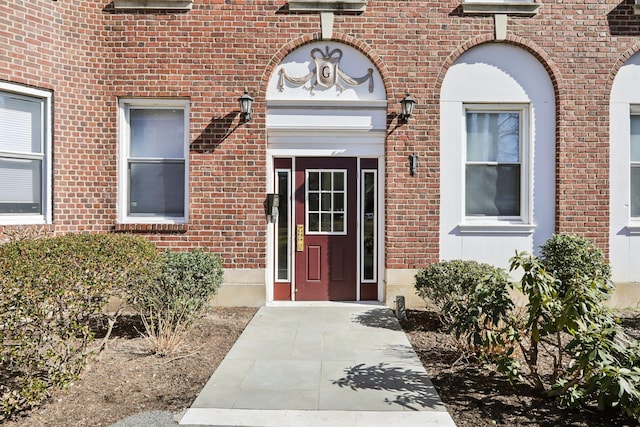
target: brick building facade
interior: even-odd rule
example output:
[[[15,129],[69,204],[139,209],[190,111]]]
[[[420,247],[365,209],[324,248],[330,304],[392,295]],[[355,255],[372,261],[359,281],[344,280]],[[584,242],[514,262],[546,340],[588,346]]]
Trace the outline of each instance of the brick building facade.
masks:
[[[467,258],[505,266],[515,250],[533,251],[555,231],[586,235],[608,254],[619,289],[633,290],[640,277],[636,259],[640,249],[640,131],[640,53],[640,17],[632,0],[511,1],[492,0],[424,1],[125,0],[99,1],[7,0],[0,5],[0,229],[43,227],[54,232],[135,232],[147,236],[163,248],[204,247],[222,256],[226,275],[217,303],[257,305],[280,299],[377,299],[391,304],[396,294],[410,295],[415,270],[440,259]],[[280,195],[279,219],[265,215],[266,195]],[[240,113],[238,99],[245,91],[254,98],[251,119]],[[400,102],[408,93],[418,104],[404,124]]]

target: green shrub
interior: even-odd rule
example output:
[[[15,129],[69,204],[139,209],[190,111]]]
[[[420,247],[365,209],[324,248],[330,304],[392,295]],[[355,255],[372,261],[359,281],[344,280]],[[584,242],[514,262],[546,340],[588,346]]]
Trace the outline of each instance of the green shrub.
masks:
[[[466,261],[454,261],[431,265],[416,276],[416,285],[419,295],[434,302],[446,315],[450,331],[467,340],[476,354],[483,355],[511,380],[527,378],[543,395],[556,397],[561,405],[572,407],[595,405],[600,409],[617,409],[640,421],[640,343],[626,336],[613,313],[602,304],[611,295],[610,270],[602,253],[587,240],[579,237],[557,234],[543,245],[540,259],[526,253],[517,254],[511,260],[511,271],[519,270],[523,273],[518,284],[510,284],[526,295],[527,303],[522,316],[515,311],[506,291],[508,281],[500,270]],[[551,370],[543,369],[543,360],[552,360]]]
[[[562,296],[573,281],[579,281],[595,279],[606,285],[611,277],[610,266],[606,263],[604,255],[601,250],[594,246],[588,239],[578,236],[563,234],[556,234],[541,246],[540,262],[547,272],[551,274],[560,282],[558,291]]]
[[[507,337],[501,329],[504,325],[504,320],[509,314],[514,306],[508,292],[509,287],[507,275],[504,271],[491,265],[478,263],[474,261],[454,260],[435,263],[418,272],[415,285],[418,295],[434,304],[440,311],[444,323],[447,327],[465,347],[477,355],[492,358],[495,353],[502,353],[506,343]]]
[[[153,244],[141,238],[123,235],[95,235],[83,234],[31,240],[17,240],[0,246],[0,419],[36,404],[49,394],[52,387],[63,385],[77,375],[83,367],[90,352],[88,346],[94,338],[89,323],[90,318],[103,310],[110,297],[120,293],[123,288],[135,282],[147,280],[157,255]]]
[[[531,255],[519,254],[512,259],[512,269],[519,268],[525,270],[519,287],[528,298],[526,328],[518,339],[529,370],[527,376],[538,389],[558,398],[562,405],[573,407],[595,403],[600,410],[616,408],[640,421],[640,345],[626,335],[618,323],[612,312],[601,304],[608,297],[612,289],[598,273],[567,276],[564,283],[546,272],[541,262]],[[539,355],[543,352],[554,360],[551,375],[546,375],[540,370]],[[573,269],[571,265],[561,266],[567,271]],[[578,258],[577,263],[584,263],[584,259]]]
[[[152,343],[155,353],[161,355],[168,355],[177,350],[185,332],[202,313],[209,303],[222,281],[222,263],[218,256],[199,250],[188,252],[174,252],[168,251],[161,253],[160,272],[157,280],[141,283],[137,287],[130,289],[130,302],[137,309],[143,320],[147,337]]]
[[[482,279],[494,273],[496,269],[490,265],[468,260],[453,260],[434,263],[419,271],[415,277],[415,287],[417,292],[420,297],[433,304],[443,313],[445,305],[455,298],[461,295],[468,295],[478,284]]]

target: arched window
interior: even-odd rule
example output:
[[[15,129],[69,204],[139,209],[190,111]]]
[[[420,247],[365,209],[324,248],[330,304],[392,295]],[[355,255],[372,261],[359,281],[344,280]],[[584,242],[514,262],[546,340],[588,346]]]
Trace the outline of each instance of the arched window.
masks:
[[[499,265],[505,265],[516,249],[532,251],[553,234],[555,215],[555,98],[552,83],[544,67],[529,53],[517,47],[504,44],[485,44],[472,49],[460,56],[447,72],[441,92],[441,222],[440,235],[441,259],[473,259]]]

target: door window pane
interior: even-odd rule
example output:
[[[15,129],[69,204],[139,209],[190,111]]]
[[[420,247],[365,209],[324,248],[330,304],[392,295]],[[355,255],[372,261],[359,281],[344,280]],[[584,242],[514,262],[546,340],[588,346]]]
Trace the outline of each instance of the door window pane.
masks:
[[[289,257],[290,251],[289,244],[290,240],[289,225],[289,177],[290,175],[288,170],[281,170],[277,172],[277,189],[279,196],[279,211],[276,231],[277,229],[277,271],[276,280],[286,281],[290,280],[289,275]]]
[[[306,197],[307,203],[306,209],[307,215],[307,232],[316,233],[343,233],[346,229],[344,212],[346,203],[345,197],[346,179],[346,173],[343,171],[326,171],[307,171],[307,193]]]
[[[318,191],[320,187],[319,186],[319,172],[308,172],[307,184],[309,191]]]
[[[377,190],[376,185],[376,173],[373,171],[363,171],[362,214],[362,281],[374,281],[376,277],[375,275],[376,263],[376,228],[376,194]]]

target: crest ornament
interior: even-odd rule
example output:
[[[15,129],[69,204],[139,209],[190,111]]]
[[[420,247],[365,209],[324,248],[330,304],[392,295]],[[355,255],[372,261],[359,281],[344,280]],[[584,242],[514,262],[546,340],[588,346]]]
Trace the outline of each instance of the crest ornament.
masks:
[[[366,75],[355,78],[351,77],[346,74],[338,67],[343,55],[343,51],[337,48],[330,51],[327,45],[324,53],[320,48],[313,48],[310,53],[315,69],[303,76],[299,77],[291,76],[287,74],[285,69],[281,68],[279,72],[279,76],[278,88],[280,92],[284,91],[285,85],[285,80],[290,83],[297,86],[310,85],[305,87],[312,95],[316,87],[327,89],[335,86],[341,94],[345,89],[344,85],[353,86],[359,86],[368,81],[368,90],[371,94],[374,88],[373,75],[373,69],[369,68]],[[313,80],[316,80],[312,83],[309,83]]]

